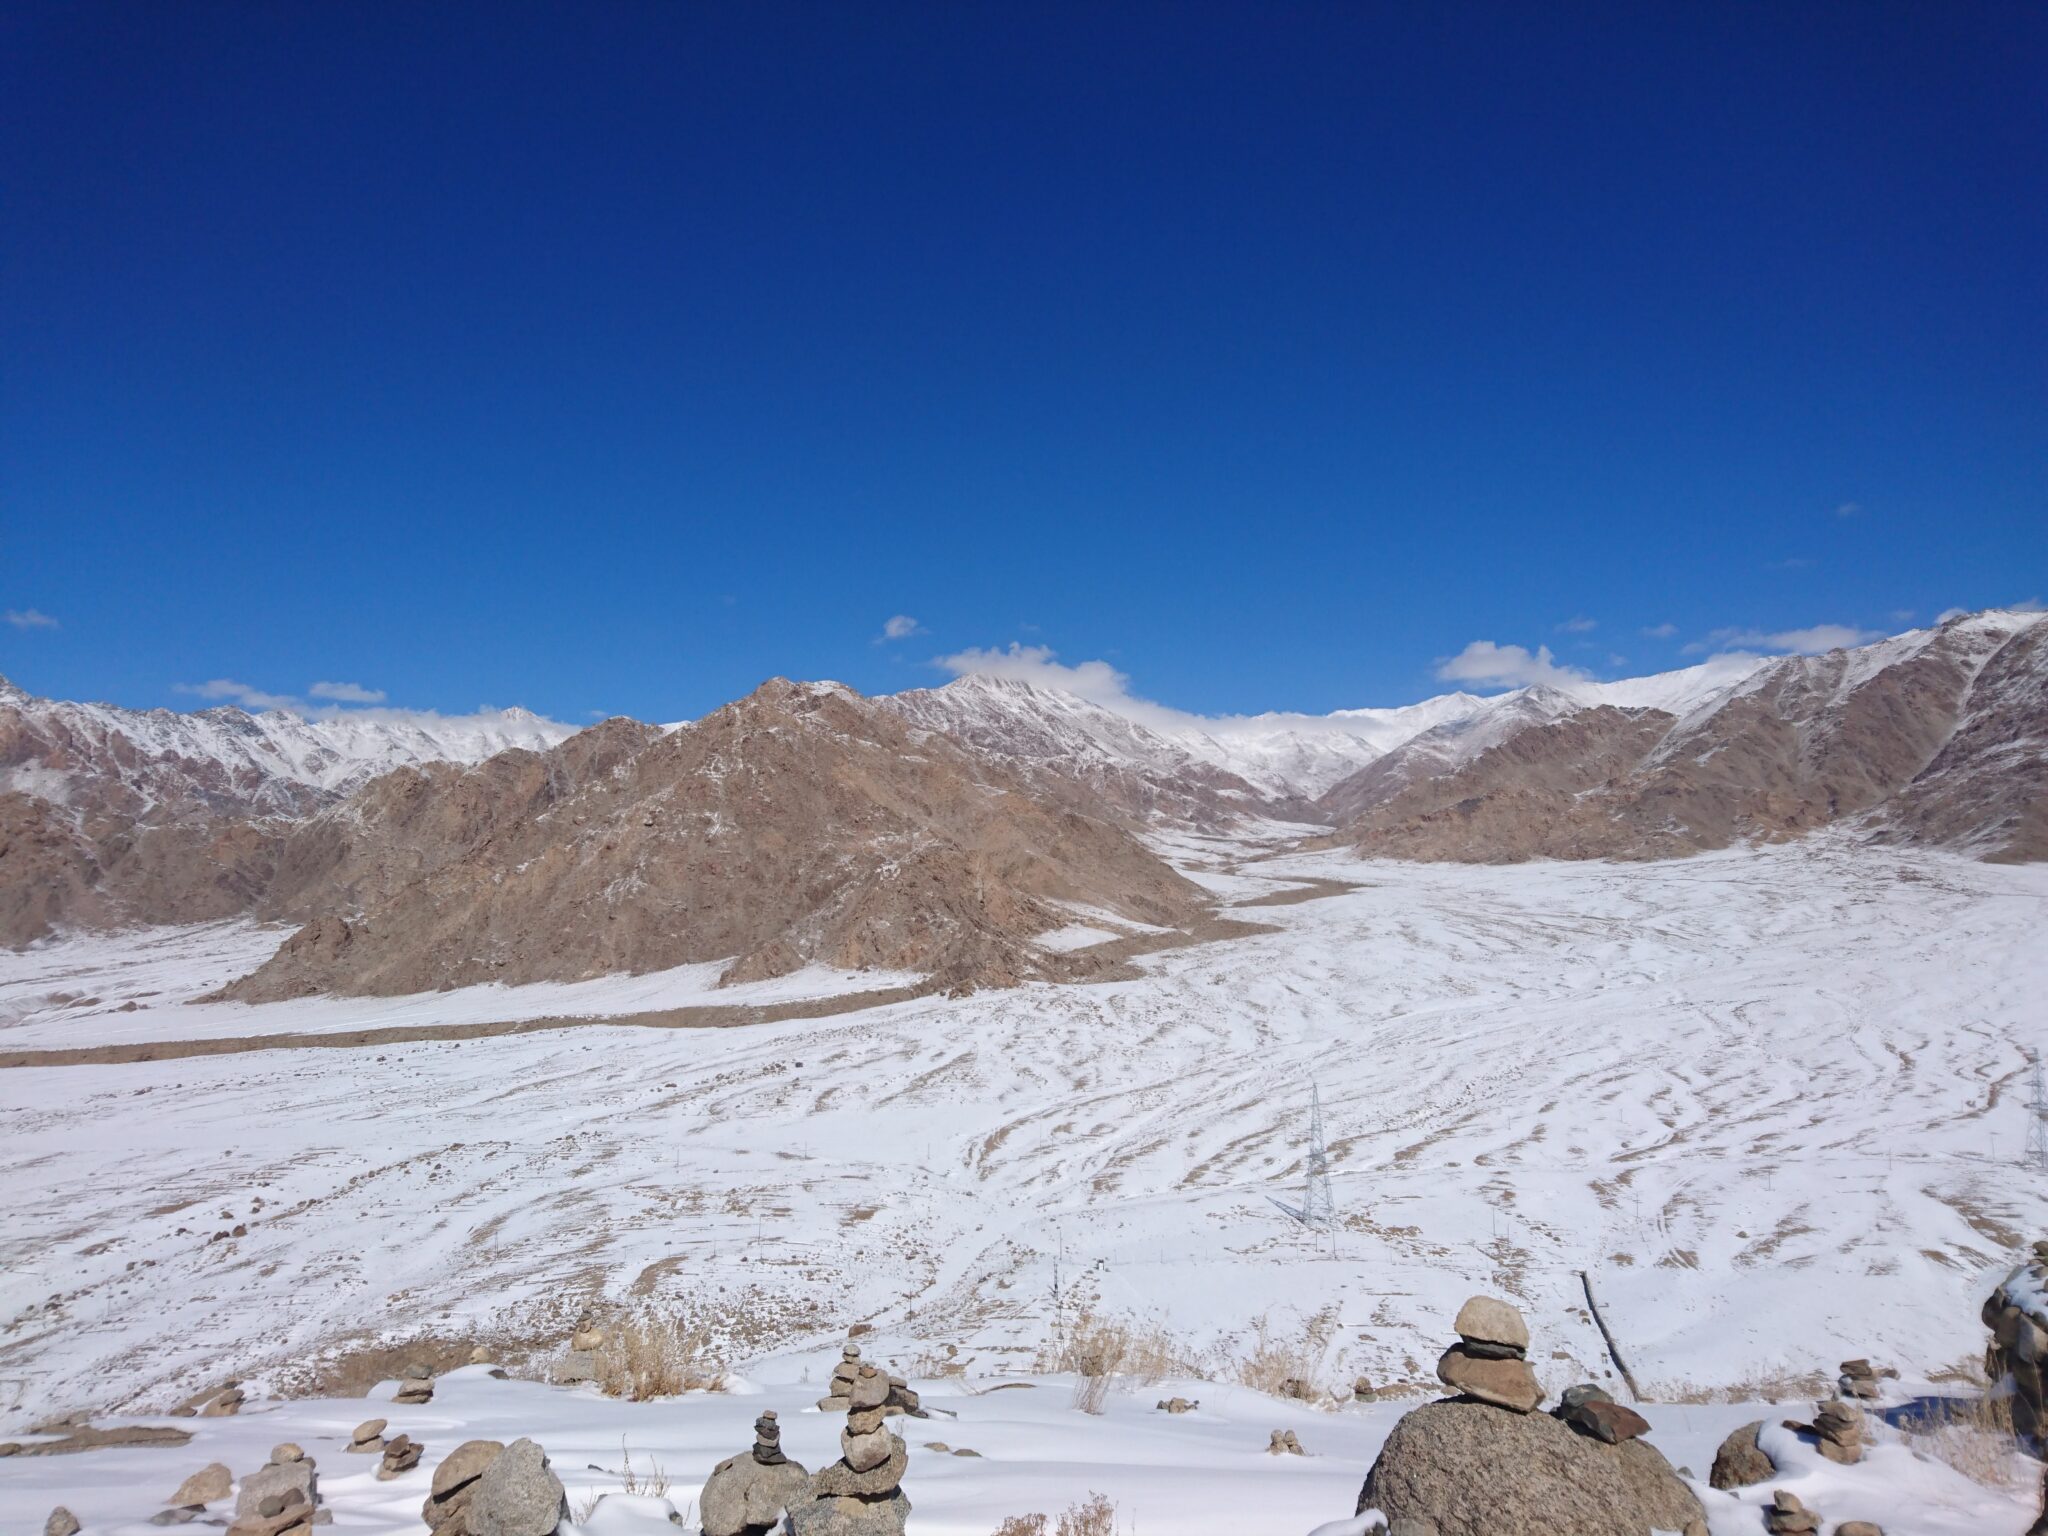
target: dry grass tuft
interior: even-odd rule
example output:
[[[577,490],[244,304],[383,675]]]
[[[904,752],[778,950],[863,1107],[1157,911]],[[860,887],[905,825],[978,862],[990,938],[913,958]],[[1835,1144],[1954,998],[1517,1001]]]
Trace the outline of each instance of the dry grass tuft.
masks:
[[[2030,1466],[2021,1455],[2008,1397],[1982,1396],[1940,1399],[1901,1424],[1916,1452],[1943,1463],[1982,1486],[1997,1489],[2018,1488],[2023,1468]]]
[[[1056,1526],[1056,1536],[1116,1536],[1116,1506],[1100,1493],[1092,1493],[1086,1502],[1074,1505],[1059,1516]]]
[[[668,1314],[646,1313],[607,1324],[605,1346],[596,1353],[595,1382],[607,1395],[638,1402],[696,1390],[720,1390],[726,1375],[724,1364],[713,1356],[708,1330],[684,1318]]]
[[[1041,1513],[1005,1517],[994,1531],[991,1536],[1045,1536],[1048,1523],[1047,1516]]]
[[[1307,1320],[1299,1337],[1289,1339],[1276,1335],[1269,1317],[1263,1315],[1254,1322],[1251,1348],[1237,1361],[1236,1378],[1242,1384],[1269,1395],[1317,1398],[1324,1395],[1318,1383],[1329,1344],[1337,1329],[1337,1317],[1332,1309],[1324,1309]]]
[[[1100,1318],[1084,1311],[1050,1351],[1040,1353],[1036,1368],[1048,1372],[1071,1372],[1076,1375],[1075,1406],[1092,1415],[1103,1412],[1112,1383],[1119,1377],[1134,1385],[1150,1385],[1173,1374],[1199,1374],[1180,1347],[1163,1328],[1139,1326],[1125,1319]]]
[[[1790,1370],[1756,1374],[1723,1385],[1704,1388],[1688,1382],[1675,1384],[1647,1383],[1645,1389],[1650,1401],[1680,1404],[1759,1403],[1805,1403],[1834,1395],[1834,1377],[1812,1372],[1796,1373]]]

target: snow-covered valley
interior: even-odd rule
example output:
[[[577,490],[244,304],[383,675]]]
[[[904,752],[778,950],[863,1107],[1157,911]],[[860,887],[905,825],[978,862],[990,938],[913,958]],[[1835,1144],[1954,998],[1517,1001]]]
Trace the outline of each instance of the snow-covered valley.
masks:
[[[1269,931],[1147,955],[1142,979],[923,998],[824,1017],[725,1029],[638,1027],[632,1010],[671,1006],[674,991],[616,983],[576,1009],[494,988],[399,1000],[193,1005],[218,972],[184,946],[135,986],[138,955],[164,935],[66,940],[8,957],[6,1049],[180,1038],[343,1028],[349,1020],[593,1014],[538,1033],[9,1070],[0,1075],[7,1208],[0,1318],[0,1405],[12,1430],[59,1411],[158,1411],[233,1376],[257,1398],[341,1381],[349,1354],[396,1342],[490,1350],[541,1372],[580,1311],[685,1313],[709,1330],[725,1363],[758,1380],[798,1381],[853,1324],[898,1368],[977,1379],[1030,1370],[1080,1314],[1127,1320],[1169,1342],[1185,1374],[1232,1381],[1256,1353],[1292,1352],[1322,1385],[1428,1386],[1450,1314],[1474,1290],[1511,1296],[1529,1317],[1545,1384],[1609,1379],[1614,1368],[1585,1308],[1586,1275],[1649,1399],[1799,1398],[1846,1356],[1894,1363],[1910,1386],[1949,1378],[1982,1349],[1977,1304],[2026,1238],[2048,1228],[2048,1186],[2022,1169],[2026,1059],[2048,970],[2048,872],[1832,839],[1651,864],[1406,865],[1181,834],[1161,844],[1181,868]],[[1301,1229],[1273,1203],[1298,1198],[1312,1082],[1324,1102],[1340,1221],[1334,1234]],[[72,1005],[25,1007],[37,977],[62,972]]]

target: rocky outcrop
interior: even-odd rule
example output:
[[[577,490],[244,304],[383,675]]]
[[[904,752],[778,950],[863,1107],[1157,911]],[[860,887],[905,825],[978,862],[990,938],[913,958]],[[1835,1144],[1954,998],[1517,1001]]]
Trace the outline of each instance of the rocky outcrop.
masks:
[[[1532,1412],[1542,1394],[1525,1360],[1530,1335],[1517,1309],[1495,1298],[1475,1297],[1461,1309],[1455,1324],[1461,1342],[1446,1357],[1452,1369],[1439,1371],[1462,1397],[1425,1405],[1405,1415],[1389,1435],[1361,1490],[1356,1512],[1380,1511],[1394,1529],[1428,1529],[1440,1536],[1522,1536],[1539,1531],[1571,1532],[1573,1536],[1646,1536],[1658,1530],[1706,1536],[1704,1512],[1692,1492],[1641,1434],[1649,1427],[1635,1411],[1618,1407],[1590,1383],[1568,1389],[1557,1417]],[[1493,1395],[1482,1398],[1456,1377],[1476,1379]]]
[[[1986,1373],[1994,1386],[2008,1394],[2016,1432],[2048,1441],[2048,1391],[2044,1391],[2044,1377],[2048,1377],[2048,1240],[2034,1242],[2029,1259],[2013,1269],[1986,1300],[1981,1316],[1992,1337],[1985,1356]]]
[[[620,720],[593,727],[546,753],[509,752],[471,769],[434,768],[390,774],[293,833],[260,911],[306,924],[270,962],[223,994],[252,1001],[318,992],[401,993],[483,982],[562,980],[728,959],[727,980],[756,980],[815,963],[933,974],[949,985],[995,985],[1064,974],[1084,960],[1041,952],[1030,939],[1069,922],[1072,902],[1156,924],[1184,923],[1208,898],[1122,829],[1039,803],[1012,777],[839,685],[776,681],[699,722],[669,732]]]
[[[780,1427],[773,1410],[764,1412],[755,1423],[756,1441],[750,1452],[720,1462],[706,1483],[698,1507],[704,1536],[769,1536],[781,1522],[785,1510],[805,1497],[811,1479],[803,1466],[785,1457],[780,1445]]]

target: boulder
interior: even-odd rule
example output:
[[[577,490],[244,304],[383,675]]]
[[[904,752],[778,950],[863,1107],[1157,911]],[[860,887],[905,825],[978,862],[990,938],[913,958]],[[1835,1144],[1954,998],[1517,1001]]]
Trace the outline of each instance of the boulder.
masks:
[[[1710,1487],[1724,1491],[1756,1485],[1768,1481],[1778,1473],[1775,1465],[1759,1445],[1758,1437],[1763,1425],[1761,1420],[1737,1428],[1727,1436],[1718,1449],[1708,1479]]]
[[[166,1502],[175,1507],[202,1505],[226,1498],[231,1490],[233,1480],[231,1470],[224,1464],[216,1462],[208,1465],[185,1479]]]
[[[1431,1520],[1441,1536],[1528,1536],[1532,1533],[1568,1533],[1572,1536],[1644,1536],[1653,1531],[1704,1530],[1704,1513],[1697,1499],[1654,1447],[1640,1438],[1609,1445],[1578,1433],[1548,1414],[1504,1414],[1486,1404],[1451,1401],[1423,1405],[1404,1416],[1389,1436],[1361,1491],[1356,1512],[1379,1510],[1391,1520]]]
[[[462,1443],[438,1464],[432,1477],[430,1498],[444,1499],[482,1476],[489,1465],[506,1447],[495,1440],[477,1439]]]
[[[319,1503],[315,1463],[302,1457],[297,1460],[271,1463],[242,1478],[235,1510],[237,1518],[258,1514],[265,1498],[296,1492],[309,1507]]]
[[[748,1536],[776,1529],[786,1509],[804,1499],[810,1480],[802,1464],[791,1461],[774,1464],[760,1462],[749,1452],[720,1461],[700,1495],[698,1512],[704,1536]]]
[[[521,1438],[494,1457],[476,1482],[468,1513],[470,1536],[551,1536],[568,1516],[565,1488],[551,1470],[544,1450],[531,1439]]]
[[[389,1422],[383,1418],[377,1418],[360,1423],[352,1433],[348,1451],[359,1453],[381,1452],[383,1445],[382,1435]]]
[[[1526,1360],[1474,1357],[1462,1344],[1452,1346],[1440,1359],[1437,1370],[1440,1380],[1462,1395],[1521,1414],[1532,1412],[1542,1401],[1545,1394]]]
[[[65,1506],[58,1506],[52,1510],[44,1525],[43,1536],[77,1536],[81,1529],[81,1524],[75,1515]]]
[[[1631,1408],[1610,1401],[1584,1400],[1560,1411],[1559,1417],[1574,1428],[1607,1444],[1617,1444],[1640,1436],[1649,1430],[1649,1423]]]
[[[1525,1321],[1517,1308],[1506,1302],[1489,1296],[1473,1296],[1463,1305],[1454,1321],[1454,1330],[1462,1339],[1510,1348],[1519,1353],[1527,1350],[1530,1335]]]

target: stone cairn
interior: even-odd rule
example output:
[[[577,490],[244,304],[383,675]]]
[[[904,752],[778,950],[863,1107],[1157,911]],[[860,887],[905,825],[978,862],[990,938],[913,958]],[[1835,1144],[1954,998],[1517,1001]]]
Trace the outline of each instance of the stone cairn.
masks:
[[[393,1480],[412,1470],[419,1464],[425,1449],[423,1444],[414,1440],[407,1434],[401,1433],[386,1440],[382,1447],[382,1459],[375,1473],[378,1480],[385,1481]]]
[[[2030,1258],[2012,1271],[1991,1294],[1982,1308],[1982,1319],[1993,1335],[1985,1359],[1987,1377],[1995,1384],[2007,1387],[2016,1432],[2026,1437],[2048,1441],[2048,1391],[2044,1391],[2044,1377],[2048,1375],[2048,1240],[2033,1242]]]
[[[1825,1459],[1841,1465],[1854,1465],[1862,1459],[1864,1422],[1862,1411],[1839,1399],[1830,1399],[1817,1404],[1814,1421],[1809,1425],[1790,1420],[1784,1421],[1785,1427],[1803,1435],[1810,1434],[1816,1438],[1816,1447]]]
[[[1867,1359],[1860,1358],[1841,1362],[1837,1393],[1843,1398],[1864,1401],[1876,1401],[1881,1395],[1880,1379],[1897,1379],[1899,1374],[1895,1368],[1877,1368]]]
[[[1453,1324],[1460,1341],[1445,1351],[1436,1368],[1440,1380],[1459,1394],[1519,1413],[1531,1413],[1544,1399],[1545,1394],[1526,1358],[1529,1336],[1525,1321],[1514,1306],[1491,1297],[1474,1296],[1463,1305]]]
[[[316,1518],[316,1507],[320,1502],[315,1464],[297,1444],[284,1443],[273,1448],[267,1465],[242,1479],[233,1523],[227,1528],[229,1536],[308,1536]]]
[[[849,1411],[854,1384],[864,1370],[860,1349],[850,1342],[843,1346],[841,1359],[832,1372],[826,1396],[818,1400],[817,1406],[821,1412],[835,1413]],[[885,1373],[889,1394],[883,1406],[886,1414],[925,1418],[929,1417],[928,1411],[922,1409],[919,1394],[910,1388],[905,1377]]]
[[[1773,1536],[1809,1536],[1820,1529],[1821,1516],[1806,1506],[1797,1496],[1788,1490],[1773,1490],[1772,1504],[1765,1510],[1766,1530]]]
[[[365,1454],[377,1454],[383,1452],[385,1445],[383,1434],[388,1422],[384,1417],[363,1421],[352,1431],[351,1442],[347,1449],[350,1453]]]
[[[431,1401],[433,1394],[432,1371],[418,1362],[407,1367],[392,1401],[404,1405],[419,1405]]]
[[[774,1410],[765,1411],[755,1422],[755,1442],[750,1452],[724,1460],[716,1466],[700,1497],[700,1519],[704,1536],[768,1536],[779,1527],[786,1509],[804,1499],[811,1479],[803,1465],[788,1459],[781,1449],[779,1423]]]
[[[422,1505],[422,1519],[435,1536],[470,1536],[469,1510],[483,1473],[505,1448],[501,1442],[490,1440],[471,1440],[460,1445],[435,1468],[429,1496]]]
[[[902,1536],[911,1506],[900,1486],[908,1462],[906,1442],[888,1431],[884,1421],[893,1390],[892,1379],[869,1364],[860,1364],[846,1383],[847,1424],[841,1435],[842,1458],[812,1476],[805,1494],[787,1510],[794,1536]],[[835,1370],[835,1387],[845,1379]]]

